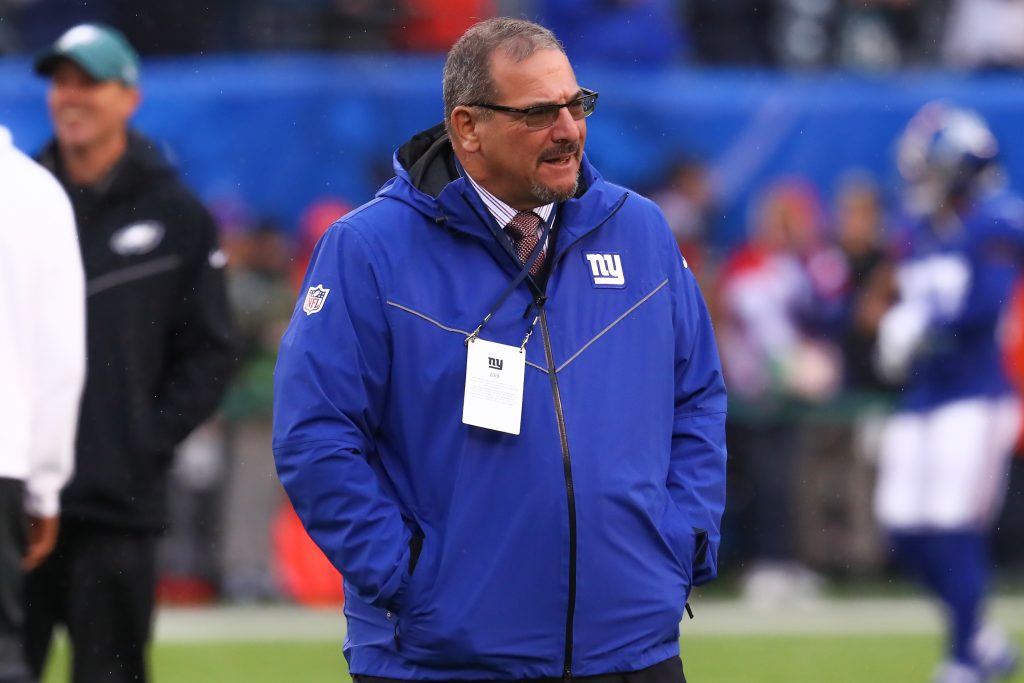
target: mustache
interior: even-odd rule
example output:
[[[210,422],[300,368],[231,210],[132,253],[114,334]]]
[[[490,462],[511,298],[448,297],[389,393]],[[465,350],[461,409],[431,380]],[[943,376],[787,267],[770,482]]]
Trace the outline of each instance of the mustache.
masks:
[[[546,149],[542,154],[540,159],[547,160],[569,155],[576,155],[580,150],[580,146],[578,142],[569,142]]]

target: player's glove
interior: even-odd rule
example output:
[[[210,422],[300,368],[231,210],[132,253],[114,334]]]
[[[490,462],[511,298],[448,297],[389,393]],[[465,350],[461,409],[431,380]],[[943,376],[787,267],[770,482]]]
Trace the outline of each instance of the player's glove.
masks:
[[[921,304],[910,302],[901,302],[889,310],[883,317],[880,324],[875,356],[876,369],[886,380],[893,382],[900,382],[906,378],[911,362],[923,343],[930,318],[929,310]]]

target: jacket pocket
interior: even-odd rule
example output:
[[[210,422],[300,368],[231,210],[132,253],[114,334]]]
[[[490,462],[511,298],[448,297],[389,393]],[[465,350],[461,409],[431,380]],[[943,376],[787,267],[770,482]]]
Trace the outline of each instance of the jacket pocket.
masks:
[[[408,568],[408,573],[411,578],[414,573],[422,550],[424,538],[422,533],[415,533],[410,540],[409,544],[410,554],[410,558]]]
[[[465,643],[465,636],[462,632],[463,624],[451,621],[444,604],[439,604],[437,597],[440,588],[442,559],[439,544],[435,538],[423,538],[417,541],[415,536],[410,542],[410,572],[400,607],[396,612],[395,633],[395,645],[405,658],[412,662],[425,665],[450,664],[461,661]],[[415,543],[421,544],[421,551],[416,552]]]
[[[694,567],[698,567],[706,563],[709,546],[708,532],[704,529],[693,527],[693,531],[695,535],[695,548],[692,563]]]
[[[706,553],[707,539],[706,533],[687,524],[674,504],[670,501],[666,507],[660,528],[662,536],[677,567],[682,573],[687,589],[692,585],[692,580],[696,559],[699,552]]]
[[[415,531],[409,541],[409,560],[404,579],[398,591],[392,601],[390,609],[400,618],[408,618],[421,608],[434,582],[430,575],[433,562],[430,557],[434,543],[427,543],[424,534],[420,531]]]

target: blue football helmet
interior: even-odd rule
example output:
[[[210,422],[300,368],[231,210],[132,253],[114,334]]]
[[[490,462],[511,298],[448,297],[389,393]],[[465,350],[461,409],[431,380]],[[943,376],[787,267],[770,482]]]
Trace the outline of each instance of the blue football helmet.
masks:
[[[999,151],[997,140],[982,117],[972,110],[958,108],[939,101],[928,103],[917,112],[908,124],[898,143],[897,164],[901,174],[922,209],[932,210],[950,198],[972,194],[980,187],[988,184],[993,178]]]

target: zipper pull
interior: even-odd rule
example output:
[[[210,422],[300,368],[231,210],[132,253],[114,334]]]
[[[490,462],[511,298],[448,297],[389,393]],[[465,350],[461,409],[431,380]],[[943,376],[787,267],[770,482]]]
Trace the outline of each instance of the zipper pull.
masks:
[[[685,610],[691,620],[695,619],[694,618],[694,615],[690,606],[688,602],[686,602],[685,605]]]
[[[524,319],[528,318],[533,308],[536,306],[539,311],[543,306],[546,301],[546,295],[540,295],[537,299],[530,303],[526,308],[522,317]]]

